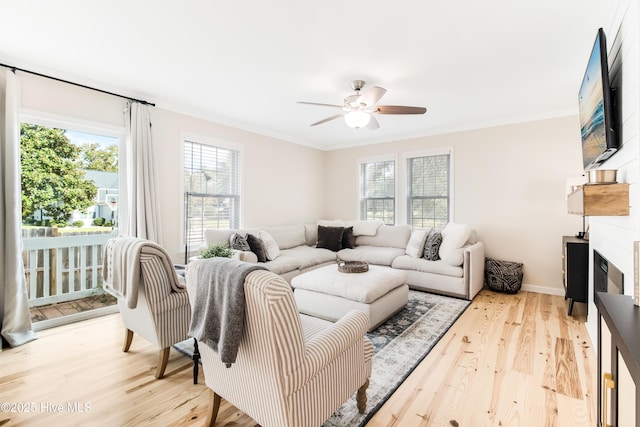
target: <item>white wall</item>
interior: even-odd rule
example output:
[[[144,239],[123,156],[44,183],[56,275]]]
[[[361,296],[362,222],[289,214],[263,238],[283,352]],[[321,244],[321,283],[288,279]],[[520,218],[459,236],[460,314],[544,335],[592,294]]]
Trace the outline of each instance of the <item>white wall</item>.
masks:
[[[607,45],[609,52],[610,75],[613,86],[618,86],[622,105],[621,115],[622,123],[621,141],[622,147],[616,154],[603,164],[601,168],[618,170],[618,181],[630,183],[630,215],[623,217],[593,217],[589,218],[590,230],[589,302],[588,330],[593,344],[597,346],[597,309],[593,301],[593,250],[597,250],[602,255],[611,263],[615,264],[624,273],[624,294],[633,296],[634,287],[633,242],[640,239],[640,221],[638,180],[639,176],[640,136],[639,128],[640,114],[640,48],[638,27],[640,23],[638,5],[638,1],[628,0],[620,0],[614,10],[610,25],[604,28],[607,38]]]
[[[580,174],[582,170],[579,125],[577,116],[468,131],[327,152],[325,156],[325,185],[324,218],[353,218],[357,217],[358,181],[357,159],[391,154],[401,159],[405,153],[450,147],[454,153],[454,222],[469,224],[477,230],[480,238],[485,244],[487,257],[524,263],[524,288],[563,295],[561,271],[562,236],[575,234],[582,229],[582,217],[567,214],[566,195],[567,178]],[[399,218],[398,223],[406,223],[406,218]]]
[[[242,211],[242,226],[279,225],[298,222],[313,222],[321,216],[324,186],[322,177],[324,156],[322,151],[294,144],[172,112],[151,106],[152,133],[153,143],[156,148],[158,172],[156,176],[161,193],[160,204],[160,216],[163,238],[163,246],[173,255],[176,262],[183,260],[183,162],[183,134],[195,135],[227,141],[242,146],[244,173],[242,177],[243,204]],[[107,129],[124,131],[124,112],[126,101],[121,98],[18,72],[21,83],[21,106],[23,111],[71,122],[79,122]]]

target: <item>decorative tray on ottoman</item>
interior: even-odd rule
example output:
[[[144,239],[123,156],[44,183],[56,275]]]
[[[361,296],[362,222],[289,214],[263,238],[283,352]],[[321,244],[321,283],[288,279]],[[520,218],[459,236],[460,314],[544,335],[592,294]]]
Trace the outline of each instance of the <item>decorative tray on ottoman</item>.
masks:
[[[338,261],[338,268],[339,272],[346,273],[361,273],[365,272],[369,270],[369,266],[367,262],[357,261]]]

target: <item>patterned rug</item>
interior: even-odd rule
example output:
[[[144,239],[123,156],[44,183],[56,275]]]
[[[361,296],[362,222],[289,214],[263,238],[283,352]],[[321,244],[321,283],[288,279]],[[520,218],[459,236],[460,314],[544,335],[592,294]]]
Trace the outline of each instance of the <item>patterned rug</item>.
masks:
[[[322,427],[364,426],[424,358],[469,305],[470,301],[410,290],[408,303],[405,308],[367,335],[374,344],[374,352],[370,382],[367,392],[367,409],[363,415],[357,411],[355,396],[338,409],[325,423]],[[191,339],[173,346],[189,356],[194,353]]]

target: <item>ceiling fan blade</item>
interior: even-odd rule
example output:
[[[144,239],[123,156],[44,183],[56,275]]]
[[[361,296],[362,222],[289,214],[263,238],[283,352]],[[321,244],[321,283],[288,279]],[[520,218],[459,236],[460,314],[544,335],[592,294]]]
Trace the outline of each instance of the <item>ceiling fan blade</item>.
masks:
[[[375,130],[380,128],[380,126],[378,122],[374,116],[372,115],[371,114],[370,120],[367,126],[368,129]]]
[[[386,93],[386,89],[377,86],[373,86],[368,89],[362,94],[358,100],[358,102],[366,105],[371,106],[377,103],[382,97]]]
[[[381,114],[423,114],[426,112],[426,108],[422,107],[402,106],[392,106],[388,105],[386,106],[376,106],[377,110],[374,112]]]
[[[344,106],[333,104],[318,103],[310,102],[306,102],[300,101],[296,103],[310,105],[323,106],[330,107],[341,108]]]
[[[325,123],[329,121],[334,120],[338,118],[343,117],[344,114],[337,114],[333,116],[331,116],[329,117],[317,122],[310,125],[310,126],[314,126]]]

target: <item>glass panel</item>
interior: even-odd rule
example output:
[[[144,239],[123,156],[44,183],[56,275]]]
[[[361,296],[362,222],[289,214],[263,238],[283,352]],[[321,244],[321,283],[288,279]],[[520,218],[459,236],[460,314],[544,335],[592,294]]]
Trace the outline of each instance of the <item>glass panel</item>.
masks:
[[[366,163],[361,164],[360,178],[361,186],[361,204],[360,215],[361,219],[372,220],[383,220],[385,224],[392,225],[395,223],[395,160]]]
[[[20,131],[21,169],[23,259],[33,322],[48,320],[115,303],[115,299],[104,293],[102,287],[102,251],[107,240],[117,234],[119,183],[118,175],[120,138],[96,133],[80,132],[22,122]],[[38,307],[49,306],[45,311]]]
[[[448,154],[429,156],[408,159],[407,163],[408,177],[408,221],[414,228],[443,228],[449,220],[449,170],[450,158]]]
[[[217,228],[222,229],[239,227],[240,208],[239,181],[239,151],[186,141],[184,146],[185,152],[184,177],[185,199],[185,239],[189,248],[195,248],[204,244],[204,230],[208,228]]]

